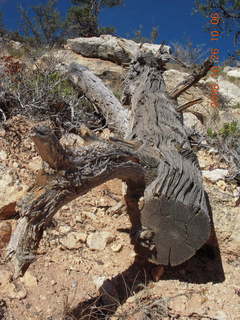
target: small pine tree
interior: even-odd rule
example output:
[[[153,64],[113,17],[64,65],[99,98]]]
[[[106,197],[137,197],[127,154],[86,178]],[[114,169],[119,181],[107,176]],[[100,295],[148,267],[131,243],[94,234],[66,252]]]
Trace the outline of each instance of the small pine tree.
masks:
[[[151,39],[151,43],[155,43],[159,35],[159,32],[157,27],[152,27],[151,34],[150,35]]]
[[[155,43],[159,35],[158,28],[156,27],[152,27],[152,29],[150,33],[150,36],[148,37],[143,36],[142,31],[143,33],[143,27],[141,24],[138,29],[135,31],[134,32],[134,36],[130,38],[137,43]]]
[[[47,3],[36,6],[31,7],[32,14],[29,14],[27,10],[22,7],[19,8],[20,10],[22,21],[22,28],[24,33],[33,44],[47,44],[52,45],[58,41],[62,37],[63,33],[63,24],[59,10],[57,9],[57,5],[59,0],[48,0]]]
[[[65,25],[66,33],[68,37],[77,37],[81,36],[86,37],[97,36],[104,33],[114,33],[115,29],[110,27],[106,28],[100,28],[99,17],[101,10],[105,7],[111,8],[118,5],[122,4],[123,0],[70,0],[73,6],[69,8]]]
[[[70,7],[68,11],[68,12],[65,26],[67,35],[70,37],[81,37],[85,36],[88,37],[93,36],[97,36],[99,32],[98,31],[98,26],[97,17],[93,15],[91,9],[88,7],[84,7],[77,5]]]

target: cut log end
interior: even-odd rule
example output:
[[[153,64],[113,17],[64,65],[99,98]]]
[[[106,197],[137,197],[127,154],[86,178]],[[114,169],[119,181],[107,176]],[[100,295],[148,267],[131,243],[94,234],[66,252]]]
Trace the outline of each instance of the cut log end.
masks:
[[[174,201],[163,196],[159,199],[152,199],[145,204],[141,214],[141,218],[142,226],[148,230],[151,230],[154,234],[152,238],[151,245],[155,245],[155,250],[151,249],[152,253],[150,257],[151,262],[158,264],[175,266],[184,262],[193,256],[199,248],[201,248],[207,241],[210,235],[211,228],[211,224],[209,216],[207,212],[199,211],[196,212],[196,208],[193,206],[187,206],[175,200]]]

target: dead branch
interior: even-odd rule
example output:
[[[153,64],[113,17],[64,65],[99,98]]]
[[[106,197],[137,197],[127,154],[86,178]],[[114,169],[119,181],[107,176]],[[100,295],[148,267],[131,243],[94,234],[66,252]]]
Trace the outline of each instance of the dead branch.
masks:
[[[64,205],[75,198],[84,194],[93,188],[111,179],[118,178],[137,186],[144,191],[144,171],[140,164],[140,159],[130,151],[115,144],[98,142],[82,148],[71,154],[63,153],[63,149],[56,144],[55,151],[52,142],[57,139],[49,129],[38,128],[34,130],[33,139],[38,146],[38,150],[44,150],[40,155],[44,155],[44,159],[51,168],[46,168],[37,179],[34,185],[18,205],[20,212],[20,218],[16,229],[8,246],[8,258],[12,259],[15,269],[15,276],[19,276],[29,263],[34,259],[38,245],[43,231],[49,223],[56,212]],[[48,153],[54,151],[53,154],[58,154],[60,159],[65,159],[60,162],[60,168]],[[41,135],[44,131],[44,136]]]
[[[84,93],[86,97],[98,107],[102,112],[107,121],[109,127],[114,128],[119,133],[119,123],[121,123],[121,131],[125,133],[129,131],[129,120],[130,122],[129,112],[127,109],[123,108],[119,101],[115,96],[104,84],[101,80],[85,67],[82,66],[76,63],[72,63],[69,68],[68,74],[71,81]]]
[[[181,82],[173,89],[169,92],[169,96],[173,99],[176,99],[184,92],[199,81],[200,79],[204,77],[211,68],[213,66],[213,62],[209,59],[208,59],[201,65],[189,75],[186,79]]]
[[[180,106],[178,106],[176,110],[179,112],[183,112],[184,111],[190,107],[194,105],[203,101],[203,98],[197,98],[197,99],[190,101]]]

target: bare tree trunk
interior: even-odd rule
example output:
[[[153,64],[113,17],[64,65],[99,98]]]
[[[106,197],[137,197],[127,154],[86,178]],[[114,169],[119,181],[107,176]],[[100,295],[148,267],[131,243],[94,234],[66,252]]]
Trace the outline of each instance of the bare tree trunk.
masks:
[[[149,238],[147,243],[151,245],[153,249],[149,256],[151,260],[157,263],[167,265],[177,265],[187,260],[208,240],[211,228],[208,209],[207,205],[197,158],[192,150],[185,130],[182,124],[180,115],[176,110],[178,104],[167,95],[161,72],[161,57],[140,56],[132,65],[129,75],[130,83],[137,81],[138,85],[131,99],[132,109],[131,138],[135,140],[140,140],[143,144],[138,153],[148,153],[148,158],[146,162],[151,178],[148,182],[144,194],[144,206],[141,212],[142,229],[147,229]]]
[[[131,141],[98,141],[86,147],[70,152],[63,149],[49,129],[39,128],[34,131],[33,138],[41,157],[48,165],[41,178],[29,192],[19,205],[21,218],[8,246],[8,253],[15,265],[16,275],[20,274],[33,258],[43,231],[57,210],[66,203],[84,194],[94,187],[112,178],[119,178],[127,183],[128,189],[125,197],[132,226],[131,237],[137,253],[145,258],[158,264],[169,265],[178,265],[190,258],[210,237],[211,223],[197,158],[192,150],[177,107],[176,97],[187,88],[181,85],[174,90],[170,97],[166,91],[162,75],[164,68],[164,62],[160,55],[140,54],[131,65],[126,82],[125,99],[131,106],[131,110],[126,110],[101,81],[89,71],[74,64],[70,69],[70,78],[103,112],[110,126],[115,127],[117,134]],[[193,83],[205,73],[201,71],[199,76],[196,72],[189,80]],[[207,62],[203,67],[205,71],[210,67]]]

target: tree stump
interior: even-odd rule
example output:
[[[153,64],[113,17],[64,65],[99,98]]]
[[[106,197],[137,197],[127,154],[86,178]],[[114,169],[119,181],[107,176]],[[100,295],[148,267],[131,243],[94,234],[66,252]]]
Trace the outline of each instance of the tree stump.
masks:
[[[86,193],[94,187],[113,178],[118,178],[126,182],[128,188],[125,197],[128,212],[132,226],[131,239],[137,253],[145,259],[158,264],[176,266],[191,258],[196,252],[209,239],[211,228],[211,221],[205,192],[202,185],[202,178],[197,158],[192,149],[185,129],[182,122],[182,115],[178,110],[177,97],[207,73],[212,64],[208,61],[195,71],[182,83],[178,84],[171,93],[167,93],[162,75],[165,70],[166,54],[140,53],[131,64],[125,82],[123,102],[127,107],[122,105],[108,88],[93,73],[77,64],[70,65],[68,76],[83,93],[100,108],[106,119],[109,127],[114,128],[117,138],[110,140],[93,139],[93,143],[75,150],[65,150],[50,129],[41,127],[35,128],[31,136],[45,164],[44,168],[33,186],[19,204],[20,219],[8,246],[8,256],[15,265],[15,276],[19,276],[34,259],[35,253],[43,231],[58,209],[68,202]]]

